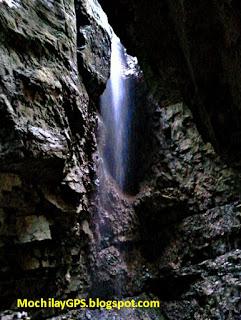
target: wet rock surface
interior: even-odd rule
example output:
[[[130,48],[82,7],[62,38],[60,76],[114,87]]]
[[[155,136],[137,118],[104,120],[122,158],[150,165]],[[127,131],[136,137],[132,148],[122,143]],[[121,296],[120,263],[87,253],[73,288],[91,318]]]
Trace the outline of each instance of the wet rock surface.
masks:
[[[109,75],[111,29],[104,14],[96,1],[0,1],[0,49],[1,53],[0,72],[0,214],[0,304],[2,309],[15,308],[16,298],[54,297],[63,299],[76,296],[96,296],[105,298],[137,296],[144,292],[153,293],[161,300],[161,310],[131,310],[111,311],[97,310],[75,311],[59,317],[54,310],[36,310],[28,312],[36,319],[91,319],[155,319],[240,320],[240,258],[241,201],[240,197],[239,138],[239,76],[234,77],[231,70],[239,70],[239,15],[233,10],[240,7],[236,1],[215,3],[210,11],[211,3],[206,1],[194,7],[191,1],[170,1],[170,6],[164,1],[148,3],[122,0],[108,4],[109,16],[127,45],[138,57],[144,69],[144,75],[149,84],[149,89],[143,84],[136,85],[135,90],[139,91],[135,125],[143,140],[138,139],[137,151],[140,191],[136,196],[121,194],[110,175],[98,172],[100,152],[96,149],[96,114],[98,97],[103,90]],[[27,318],[25,313],[6,311],[0,315],[3,320]],[[117,10],[122,22],[115,20]],[[204,10],[208,15],[198,14]],[[126,10],[123,19],[123,4]]]
[[[1,57],[0,68],[0,128],[0,161],[1,165],[0,180],[0,244],[1,266],[0,288],[1,308],[15,307],[17,297],[30,298],[56,296],[66,297],[77,292],[87,292],[90,285],[88,270],[88,237],[85,232],[86,220],[89,216],[88,201],[92,186],[93,163],[89,161],[95,148],[94,126],[96,117],[88,95],[92,88],[88,84],[87,73],[91,73],[90,77],[100,77],[98,71],[103,61],[107,61],[101,78],[102,84],[96,83],[96,90],[100,90],[108,76],[110,47],[109,30],[105,30],[97,16],[92,14],[94,3],[82,7],[82,12],[89,20],[89,32],[85,42],[87,48],[92,45],[91,39],[96,39],[95,30],[100,30],[103,43],[99,44],[98,52],[94,51],[90,59],[85,55],[80,62],[77,53],[77,31],[76,16],[78,9],[73,1],[0,1],[0,10],[1,37],[0,44]],[[87,70],[83,75],[82,66]]]
[[[79,70],[88,93],[91,100],[98,103],[99,96],[103,91],[110,74],[111,37],[112,33],[112,29],[109,24],[107,17],[103,11],[97,0],[77,0],[75,4],[76,8],[77,30],[77,54]]]
[[[192,114],[182,103],[163,107],[156,105],[156,112],[159,116],[153,116],[153,151],[153,164],[147,176],[149,181],[144,185],[135,202],[134,207],[140,221],[141,251],[146,260],[146,265],[149,265],[149,277],[146,281],[147,288],[159,296],[162,302],[162,312],[169,319],[240,319],[240,301],[237,297],[240,293],[240,280],[238,259],[240,248],[240,172],[227,166],[220,158],[209,143],[204,143],[194,124]]]

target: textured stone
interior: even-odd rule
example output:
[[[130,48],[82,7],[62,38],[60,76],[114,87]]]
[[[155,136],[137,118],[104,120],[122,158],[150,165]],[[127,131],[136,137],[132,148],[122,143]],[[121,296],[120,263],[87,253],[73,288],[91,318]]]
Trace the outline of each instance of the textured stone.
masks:
[[[0,189],[4,191],[12,191],[13,187],[17,187],[21,186],[21,180],[19,176],[12,174],[11,174],[4,173],[0,175]]]
[[[215,149],[230,163],[239,163],[241,142],[240,137],[241,131],[240,120],[240,85],[241,81],[240,74],[241,65],[240,58],[240,5],[239,1],[231,1],[221,0],[214,3],[205,0],[198,3],[193,0],[180,1],[176,0],[150,0],[147,4],[146,0],[121,0],[117,2],[106,0],[99,0],[108,15],[109,21],[132,55],[137,56],[149,84],[150,90],[164,103],[168,105],[181,101],[185,101],[193,113],[198,128],[205,140],[211,142]]]
[[[17,0],[15,1],[0,1],[0,165],[0,241],[1,273],[0,286],[1,308],[13,307],[16,302],[16,296],[22,297],[51,296],[61,296],[87,292],[90,285],[88,270],[88,236],[81,226],[83,221],[88,221],[90,214],[88,210],[91,188],[91,181],[94,171],[92,155],[96,147],[94,134],[97,105],[93,104],[94,99],[87,94],[94,91],[101,93],[109,74],[110,40],[110,27],[104,22],[106,15],[98,16],[100,10],[96,2],[81,2],[82,6],[79,10],[76,1]],[[77,55],[78,36],[77,30],[76,16],[88,16],[89,21],[85,41],[86,50],[81,59]],[[93,49],[101,37],[102,41],[97,50]],[[89,81],[92,77],[96,80],[93,87]]]
[[[45,217],[43,216],[28,216],[24,217],[21,217],[17,219],[16,224],[16,230],[18,239],[20,243],[25,243],[35,241],[42,241],[47,239],[51,239],[50,227],[49,223]]]
[[[110,26],[106,15],[99,4],[97,0],[77,0],[76,3],[77,29],[77,54],[79,70],[85,84],[91,100],[96,101],[104,89],[110,73],[110,52],[112,29]]]
[[[236,320],[240,319],[240,169],[229,165],[229,161],[237,164],[240,156],[236,149],[240,146],[239,101],[239,75],[231,70],[239,70],[239,15],[233,11],[239,7],[237,1],[212,3],[206,1],[197,4],[191,1],[128,1],[108,2],[109,16],[128,47],[140,60],[149,89],[141,76],[133,90],[138,91],[135,128],[141,136],[136,146],[136,166],[130,170],[138,169],[136,182],[141,180],[140,191],[136,196],[121,194],[113,180],[99,171],[101,160],[94,162],[100,155],[96,149],[95,133],[97,102],[109,76],[111,29],[107,23],[107,18],[95,0],[89,1],[9,1],[0,1],[0,162],[1,166],[0,181],[0,294],[1,308],[13,307],[17,297],[34,298],[41,295],[65,298],[77,296],[122,297],[136,297],[142,292],[153,293],[161,299],[161,310],[132,310],[110,311],[98,310],[74,311],[54,319],[157,319]],[[50,318],[55,310],[32,310],[35,319]],[[13,318],[16,314],[7,312],[0,316]]]
[[[230,288],[233,282],[235,294],[240,294],[238,270],[225,268],[226,264],[221,262],[227,258],[236,261],[240,243],[239,239],[240,227],[240,172],[226,165],[215,152],[213,147],[203,141],[197,129],[192,116],[187,107],[181,103],[160,108],[154,105],[154,115],[158,110],[158,117],[153,117],[153,147],[152,165],[146,175],[147,179],[136,199],[134,207],[140,220],[140,232],[143,246],[141,251],[146,261],[149,271],[149,277],[145,278],[147,288],[159,296],[162,301],[162,310],[168,319],[239,319],[239,305]],[[223,271],[226,276],[220,277]],[[207,266],[216,266],[211,269]]]

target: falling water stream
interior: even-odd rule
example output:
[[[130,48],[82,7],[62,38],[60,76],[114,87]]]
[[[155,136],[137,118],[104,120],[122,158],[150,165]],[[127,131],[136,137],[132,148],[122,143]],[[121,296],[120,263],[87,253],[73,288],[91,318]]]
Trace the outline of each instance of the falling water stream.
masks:
[[[121,190],[124,189],[126,173],[127,172],[128,160],[129,130],[128,126],[130,114],[130,110],[128,110],[129,104],[129,98],[128,85],[124,75],[124,71],[127,65],[127,56],[124,48],[121,43],[119,38],[113,33],[112,42],[111,65],[110,77],[106,89],[101,97],[101,112],[106,131],[105,134],[105,143],[103,155],[104,164],[105,168],[112,176]]]

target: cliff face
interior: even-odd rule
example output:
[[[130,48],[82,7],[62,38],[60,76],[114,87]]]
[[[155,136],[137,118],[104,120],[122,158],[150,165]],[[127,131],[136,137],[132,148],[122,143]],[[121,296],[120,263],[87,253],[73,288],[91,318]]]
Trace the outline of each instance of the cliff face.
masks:
[[[15,304],[17,297],[56,296],[64,296],[78,292],[87,293],[90,284],[88,270],[88,238],[85,231],[88,225],[89,214],[88,207],[89,196],[92,188],[91,181],[94,171],[91,159],[96,146],[94,133],[95,127],[94,99],[89,99],[88,93],[93,91],[89,78],[93,79],[96,90],[100,91],[108,77],[109,71],[110,41],[108,33],[96,18],[94,14],[98,8],[96,3],[81,2],[81,8],[72,1],[24,1],[1,1],[0,8],[1,39],[0,48],[1,52],[0,73],[1,77],[0,108],[0,160],[1,164],[0,183],[0,237],[1,275],[0,292],[2,309]],[[76,26],[76,15],[85,17],[82,28]],[[77,57],[77,43],[81,41]],[[96,43],[100,37],[103,42]],[[90,47],[96,49],[89,53]]]
[[[17,298],[88,296],[112,297],[117,294],[121,296],[137,296],[145,292],[161,298],[160,314],[155,311],[103,311],[77,311],[70,314],[75,319],[113,319],[127,317],[131,319],[240,319],[240,267],[241,251],[239,235],[241,219],[239,154],[236,149],[240,146],[239,100],[240,70],[240,18],[237,12],[240,7],[237,1],[203,2],[199,4],[187,1],[102,1],[111,22],[131,54],[137,56],[144,71],[145,84],[142,78],[133,88],[137,91],[134,127],[142,138],[135,137],[132,148],[136,153],[130,170],[138,172],[133,175],[140,185],[140,192],[134,196],[121,195],[110,177],[104,176],[104,193],[96,176],[100,162],[96,143],[98,99],[106,84],[110,70],[110,41],[111,29],[104,14],[96,0],[57,1],[5,0],[0,2],[0,48],[1,52],[0,71],[0,253],[1,260],[0,295],[2,309],[14,307]],[[40,310],[35,316],[39,319],[43,316]],[[135,184],[130,190],[139,190]]]
[[[239,73],[240,65],[240,27],[239,4],[235,1],[204,2],[198,3],[191,1],[129,1],[121,0],[116,4],[103,0],[101,2],[109,17],[110,21],[131,53],[138,57],[151,93],[149,108],[149,115],[152,119],[152,135],[149,140],[151,145],[148,159],[152,159],[152,164],[134,204],[135,212],[139,218],[141,239],[140,251],[147,267],[146,290],[150,290],[159,296],[163,302],[161,308],[166,319],[238,319],[240,315],[239,299],[240,291],[239,261],[240,249],[240,173],[239,166],[240,156],[238,150],[240,143],[239,113],[240,85]]]
[[[164,107],[160,107],[157,103],[153,116],[153,162],[146,181],[134,204],[135,211],[140,221],[140,232],[142,241],[141,250],[149,270],[149,278],[146,282],[147,288],[162,299],[162,310],[167,319],[229,319],[238,319],[240,313],[239,304],[237,297],[240,293],[239,259],[240,251],[240,172],[228,167],[216,153],[210,143],[204,143],[196,127],[189,109],[184,104],[181,103]]]

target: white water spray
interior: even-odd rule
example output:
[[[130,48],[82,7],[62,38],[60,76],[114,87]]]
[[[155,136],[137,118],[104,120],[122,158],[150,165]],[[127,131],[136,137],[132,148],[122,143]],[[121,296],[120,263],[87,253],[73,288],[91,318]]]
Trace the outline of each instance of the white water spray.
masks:
[[[126,83],[125,82],[124,70],[127,63],[125,50],[121,43],[119,38],[113,33],[112,42],[111,69],[110,78],[105,91],[101,98],[101,111],[104,123],[108,124],[106,140],[107,150],[106,152],[108,159],[105,159],[105,167],[109,167],[108,169],[121,189],[125,188],[124,187],[126,171],[128,138],[127,131],[127,106],[128,104]]]

